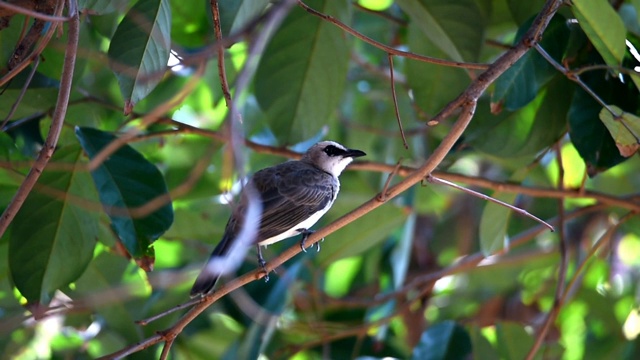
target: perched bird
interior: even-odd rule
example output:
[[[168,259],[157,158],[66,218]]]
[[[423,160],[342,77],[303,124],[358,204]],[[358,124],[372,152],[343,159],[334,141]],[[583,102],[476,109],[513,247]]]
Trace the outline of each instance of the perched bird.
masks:
[[[192,297],[209,293],[215,285],[220,275],[219,271],[215,272],[211,270],[211,261],[227,256],[235,241],[240,237],[251,196],[259,199],[260,210],[254,218],[259,220],[259,224],[250,224],[248,228],[257,229],[250,236],[248,243],[257,244],[259,264],[264,268],[265,263],[261,256],[260,245],[265,246],[299,234],[303,234],[300,247],[305,250],[304,242],[312,231],[308,230],[329,210],[336,198],[340,188],[339,175],[354,158],[367,155],[362,151],[347,148],[333,141],[322,141],[309,148],[299,161],[290,161],[260,170],[253,175],[242,192],[239,203],[235,208],[227,223],[222,239],[213,251],[207,263],[195,281],[190,293]]]

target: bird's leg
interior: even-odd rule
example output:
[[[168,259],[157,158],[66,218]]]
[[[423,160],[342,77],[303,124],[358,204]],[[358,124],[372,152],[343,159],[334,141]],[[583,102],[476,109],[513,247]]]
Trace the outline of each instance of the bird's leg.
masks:
[[[305,229],[299,229],[295,230],[302,234],[302,238],[300,244],[300,246],[303,252],[306,252],[305,245],[305,243],[309,235],[313,234],[316,231]],[[318,253],[320,250],[320,241],[324,241],[324,237],[318,242],[315,243],[316,247]]]
[[[257,249],[258,258],[258,262],[262,269],[265,273],[265,278],[264,276],[265,282],[267,282],[269,281],[269,274],[267,270],[266,269],[266,262],[263,257],[262,254],[260,245],[256,245]]]

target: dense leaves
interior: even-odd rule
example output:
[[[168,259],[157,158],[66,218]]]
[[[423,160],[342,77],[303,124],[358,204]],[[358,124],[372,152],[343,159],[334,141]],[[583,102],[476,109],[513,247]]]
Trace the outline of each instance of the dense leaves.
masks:
[[[172,0],[132,1],[79,0],[79,45],[72,45],[72,9],[61,9],[58,23],[0,9],[0,179],[0,281],[0,358],[97,358],[131,347],[125,358],[160,358],[162,342],[143,349],[134,347],[165,335],[172,339],[169,359],[293,358],[511,359],[536,358],[640,358],[639,339],[640,229],[638,194],[640,187],[640,75],[640,1],[566,0],[539,37],[526,37],[547,1],[541,0],[311,0],[300,2],[253,0]],[[217,292],[235,289],[188,322],[176,305],[186,303],[193,279],[221,237],[247,175],[285,160],[327,138],[368,153],[340,176],[341,188],[335,204],[313,229],[336,223],[341,227],[326,236],[318,251],[300,252],[269,273],[269,282],[259,281],[255,253],[251,251],[237,272],[220,281]],[[487,84],[486,91],[472,93],[463,100],[474,105],[471,123],[430,177],[391,198],[386,191],[426,162],[447,136],[457,133],[456,117],[467,115],[457,109],[437,124],[428,122],[474,84]],[[555,233],[523,214],[440,183],[436,179],[451,181],[527,211],[555,226]],[[261,249],[268,264],[300,247],[297,237]],[[54,15],[58,1],[11,1],[36,12]],[[531,47],[520,59],[486,70],[523,42]],[[61,84],[72,79],[70,103],[60,104]],[[66,55],[78,59],[74,75],[62,70]],[[560,241],[567,247],[567,272],[561,272]],[[452,66],[430,62],[412,55],[465,63]],[[241,290],[231,280],[254,270]],[[378,207],[355,220],[345,213]],[[51,131],[63,120],[59,138],[50,140]],[[215,40],[219,20],[223,47]],[[152,322],[136,322],[162,313]]]

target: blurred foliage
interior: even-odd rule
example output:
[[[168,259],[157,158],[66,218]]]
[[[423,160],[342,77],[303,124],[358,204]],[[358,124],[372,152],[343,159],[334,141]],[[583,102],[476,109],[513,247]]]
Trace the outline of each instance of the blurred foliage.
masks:
[[[281,4],[262,0],[219,0],[221,28],[225,40],[224,67],[219,66],[210,2],[190,0],[118,1],[80,0],[81,28],[70,103],[55,154],[0,243],[0,359],[95,358],[123,349],[175,324],[183,313],[176,311],[142,327],[135,322],[187,302],[189,286],[221,234],[230,211],[229,197],[240,189],[241,176],[283,161],[284,147],[300,152],[320,139],[332,139],[367,152],[368,165],[421,165],[452,127],[450,119],[431,127],[425,124],[482,72],[393,57],[397,102],[392,99],[388,54],[295,5],[275,29],[264,23]],[[480,99],[472,123],[439,168],[439,177],[458,176],[456,181],[556,223],[557,232],[537,231],[540,225],[503,207],[441,184],[417,185],[358,220],[329,235],[318,252],[301,253],[278,269],[269,282],[255,281],[221,299],[188,325],[176,339],[170,354],[175,359],[297,358],[523,359],[533,345],[554,302],[560,260],[559,245],[562,235],[569,257],[560,310],[534,359],[640,359],[640,220],[634,215],[640,208],[639,110],[640,1],[573,0],[558,11],[539,42],[544,53],[532,49],[505,72]],[[509,0],[309,0],[304,3],[378,42],[412,53],[461,62],[492,63],[524,35],[545,2]],[[4,85],[0,93],[0,208],[6,209],[28,172],[49,131],[62,75],[68,24],[48,41],[36,69],[28,67]],[[357,169],[342,174],[339,200],[316,227],[324,226],[380,193],[389,173]],[[4,76],[33,19],[0,8],[0,75]],[[243,168],[235,168],[227,140],[229,116],[218,70],[222,67],[242,119],[241,130],[249,145],[240,148]],[[267,261],[298,241],[292,238],[264,249]],[[88,172],[101,150],[120,140],[123,146]],[[129,355],[133,359],[158,358],[161,344]],[[251,253],[237,274],[255,269],[256,261]],[[398,129],[396,105],[409,143],[406,150]],[[33,9],[31,0],[11,3]]]

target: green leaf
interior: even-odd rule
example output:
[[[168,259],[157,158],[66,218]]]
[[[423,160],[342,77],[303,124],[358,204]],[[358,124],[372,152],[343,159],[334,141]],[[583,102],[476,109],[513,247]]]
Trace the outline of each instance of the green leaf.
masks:
[[[335,122],[335,110],[339,105],[345,85],[350,53],[348,37],[339,29],[329,22],[323,21],[299,8],[294,8],[277,31],[267,46],[255,76],[255,91],[258,102],[267,115],[267,122],[273,133],[281,144],[289,144],[296,143],[316,134],[325,126],[332,126]],[[351,6],[345,1],[308,1],[309,6],[343,21],[348,21]]]
[[[122,10],[131,2],[127,0],[78,0],[78,8],[89,13],[93,15],[102,15]]]
[[[26,118],[8,122],[4,128],[2,128],[14,141],[14,145],[19,149],[25,157],[34,158],[41,149],[44,142],[40,129],[40,122],[46,116],[43,114],[37,115],[30,118]]]
[[[513,211],[504,206],[491,202],[487,202],[481,216],[479,228],[480,248],[485,256],[489,256],[503,249],[507,244],[507,228]],[[511,204],[515,201],[517,194],[502,194],[494,193],[492,197],[503,202]]]
[[[442,0],[398,0],[397,2],[404,12],[408,14],[412,23],[418,26],[424,35],[453,60],[461,62],[468,61],[477,61],[484,39],[484,33],[487,20],[483,15],[482,9],[475,0],[460,0],[456,1]]]
[[[503,112],[497,115],[491,114],[489,107],[486,103],[481,103],[478,107],[475,121],[471,123],[467,131],[466,141],[476,149],[489,154],[502,158],[530,157],[535,156],[541,151],[555,143],[567,130],[567,122],[566,117],[574,87],[572,83],[563,77],[557,77],[528,105],[513,113]]]
[[[169,59],[171,15],[168,0],[149,0],[147,1],[139,1],[129,10],[112,37],[108,52],[111,67],[117,77],[122,95],[125,101],[124,111],[126,115],[131,112],[135,104],[145,97],[153,90],[163,77]]]
[[[12,223],[12,229],[9,241],[9,258],[11,273],[15,285],[30,303],[49,303],[54,291],[63,287],[76,280],[83,272],[91,260],[98,235],[98,213],[85,206],[97,203],[97,196],[90,182],[89,174],[82,168],[86,165],[81,161],[82,151],[78,145],[58,149],[52,159],[54,163],[70,165],[65,171],[47,169],[40,177],[35,188],[29,195]]]
[[[218,2],[220,14],[221,29],[224,37],[236,33],[262,13],[270,3],[266,0],[222,0]]]
[[[513,18],[516,22],[520,24],[525,22],[533,16],[540,12],[545,2],[544,0],[530,0],[526,1],[518,0],[507,0],[508,8]]]
[[[495,89],[491,99],[493,103],[501,102],[506,109],[513,111],[523,107],[534,99],[542,88],[556,75],[560,76],[558,71],[534,49],[531,49],[496,80]],[[557,61],[561,62],[565,50],[568,43],[570,33],[565,19],[559,15],[553,18],[545,32],[540,44],[545,51]],[[516,37],[516,43],[531,26],[531,20],[521,26]]]
[[[600,172],[608,169],[626,160],[621,154],[608,130],[599,117],[602,106],[582,89],[577,88],[570,106],[568,116],[570,138],[576,149],[587,165],[587,171],[590,176],[594,176]],[[625,111],[633,113],[638,110],[638,92],[634,85],[630,82],[621,83],[618,79],[605,75],[601,72],[590,72],[582,76],[582,80],[606,103],[615,104]]]
[[[416,104],[427,114],[434,114],[464,90],[471,80],[468,74],[464,69],[449,67],[413,60],[406,60],[406,76],[409,86],[413,91]],[[418,25],[413,22],[409,24],[408,33],[408,43],[411,51],[420,54],[427,54],[439,58],[445,58],[446,54],[434,45],[432,41],[424,36]],[[448,86],[441,86],[444,82]]]
[[[463,327],[450,320],[448,320],[431,326],[422,334],[419,342],[413,350],[411,359],[420,360],[445,360],[466,359],[471,355],[472,351],[471,339],[467,331]]]
[[[163,177],[159,170],[139,153],[128,145],[124,145],[114,153],[91,174],[99,193],[100,199],[112,222],[112,227],[132,256],[139,258],[146,254],[150,245],[170,227],[173,221],[173,210],[170,202],[144,217],[132,217],[129,209],[141,206],[160,196],[168,196],[168,191]],[[91,159],[103,148],[115,140],[115,136],[96,129],[76,127],[76,136]]]
[[[142,276],[142,271],[136,271],[135,265],[124,257],[105,251],[98,254],[75,284],[76,285],[71,294],[76,298],[85,298],[102,294],[108,294],[117,288],[125,294],[124,299],[139,298],[149,298],[152,289]],[[140,339],[140,329],[135,323],[139,315],[137,307],[129,309],[126,301],[116,301],[100,302],[91,305],[111,329],[115,329],[123,337],[130,341]]]
[[[392,206],[384,206],[368,214],[354,223],[350,224],[343,228],[328,236],[325,242],[321,243],[322,249],[318,255],[318,259],[319,263],[325,266],[337,260],[359,254],[377,245],[388,237],[391,231],[401,226],[407,220],[407,214],[403,212],[400,208]],[[342,194],[342,199],[340,200],[350,204],[358,204],[362,203],[348,199],[348,194]],[[334,206],[331,217],[339,216],[345,213],[335,212],[339,209]]]
[[[511,360],[524,359],[533,344],[533,339],[526,331],[522,325],[511,323],[503,323],[505,322],[496,324],[497,346],[500,359]]]
[[[47,112],[54,107],[59,89],[59,82],[53,79],[47,77],[36,71],[23,97],[11,119],[18,119],[33,116],[34,114]],[[8,115],[11,108],[16,102],[22,93],[22,89],[32,68],[27,68],[18,74],[6,87],[0,96],[0,119],[4,119]]]
[[[623,22],[610,3],[606,0],[573,0],[572,10],[577,19],[579,24],[595,47],[608,65],[613,66],[620,66],[625,53],[625,42],[626,30]]]
[[[640,118],[621,109],[615,106],[609,106],[616,114],[620,114],[620,118],[614,118],[614,115],[605,108],[602,109],[599,115],[600,118],[607,128],[616,144],[621,155],[625,157],[629,157],[636,153],[640,146],[639,142],[640,128]]]

